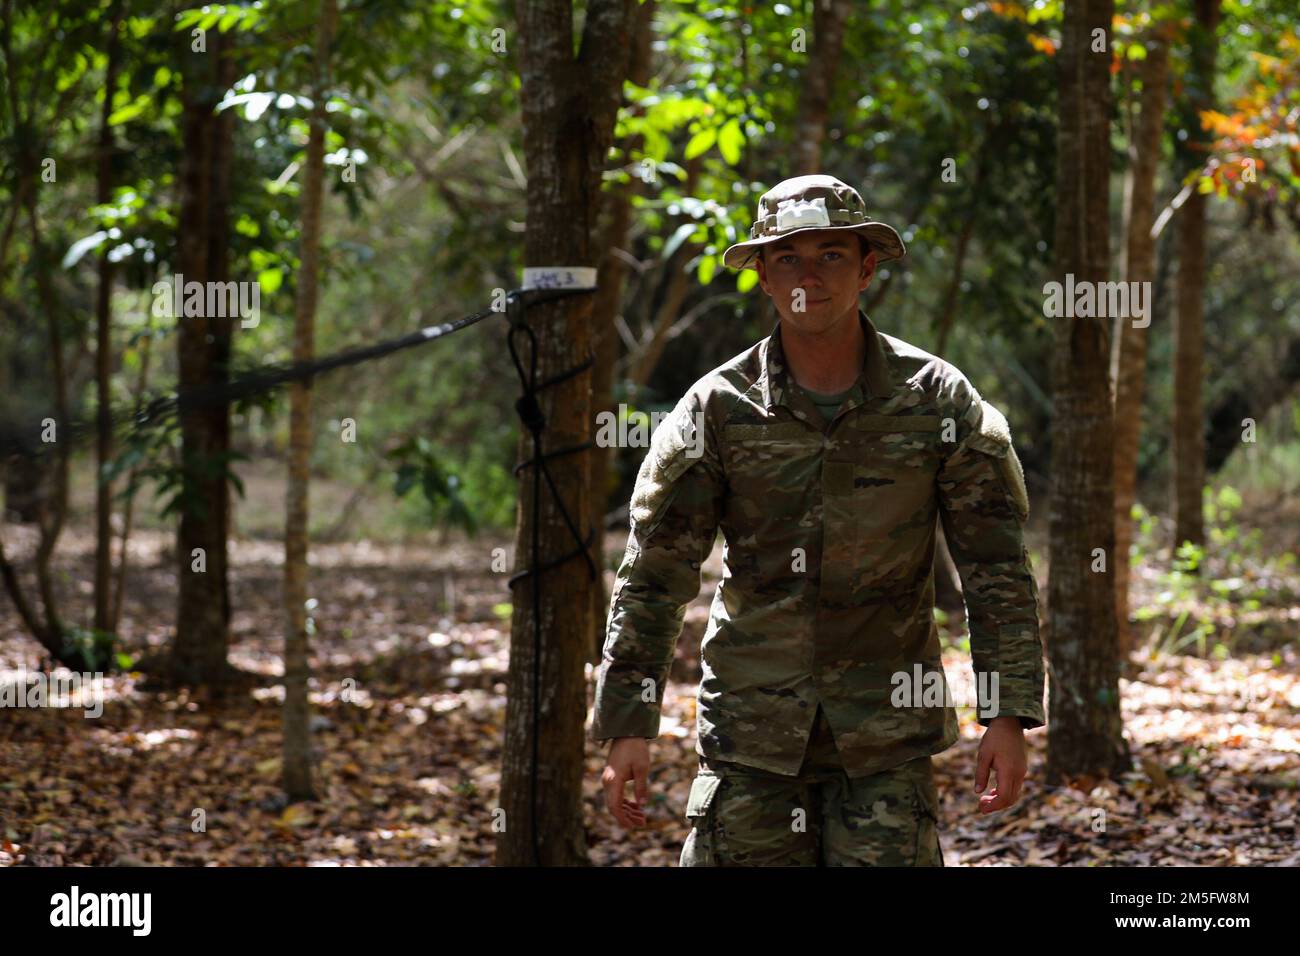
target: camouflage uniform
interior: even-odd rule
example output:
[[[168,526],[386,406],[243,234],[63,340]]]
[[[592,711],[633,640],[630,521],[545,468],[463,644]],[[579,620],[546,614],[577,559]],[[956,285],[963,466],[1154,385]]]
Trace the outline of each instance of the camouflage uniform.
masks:
[[[723,531],[725,575],[715,592],[702,645],[696,747],[702,766],[687,802],[695,826],[682,864],[693,865],[701,842],[722,861],[767,860],[760,830],[782,835],[794,859],[812,860],[806,840],[791,832],[791,811],[802,807],[830,843],[851,848],[822,855],[895,863],[939,853],[924,820],[938,821],[929,757],[955,743],[959,729],[944,677],[933,613],[935,528],[940,519],[963,584],[976,682],[996,674],[997,709],[977,718],[985,727],[994,716],[1017,716],[1025,729],[1043,726],[1043,669],[1038,620],[1038,592],[1021,532],[1029,510],[1022,473],[1005,419],[952,364],[878,330],[860,310],[867,356],[847,400],[829,423],[789,373],[782,354],[779,321],[767,338],[699,379],[655,431],[632,494],[630,535],[613,590],[593,716],[594,738],[657,737],[662,697],[687,604],[699,593],[700,569]],[[829,778],[842,795],[799,793],[768,805],[753,796],[774,777],[802,783],[805,756],[818,767],[814,729],[822,712],[840,762]],[[939,701],[896,703],[898,674],[917,675],[942,689]],[[882,826],[904,837],[889,847],[878,843]]]
[[[930,756],[916,758],[889,770],[853,779],[845,773],[821,707],[800,773],[793,778],[750,768],[743,765],[700,758],[700,769],[689,794],[686,814],[692,825],[679,859],[679,866],[779,865],[784,866],[944,866],[938,831],[938,797]]]
[[[938,834],[938,796],[930,757],[917,758],[893,769],[854,780],[846,775],[823,709],[818,705],[816,720],[799,774],[792,778],[723,761],[700,760],[700,771],[687,803],[686,817],[694,824],[679,859],[680,866],[761,865],[933,865],[944,866]],[[828,394],[806,389],[824,419],[832,421],[851,390]]]

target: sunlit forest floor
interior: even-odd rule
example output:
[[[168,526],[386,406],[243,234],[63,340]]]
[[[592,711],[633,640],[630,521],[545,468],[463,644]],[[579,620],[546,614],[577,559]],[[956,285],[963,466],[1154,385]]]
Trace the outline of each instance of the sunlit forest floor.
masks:
[[[508,573],[490,571],[490,551],[510,540],[453,536],[444,544],[415,546],[361,541],[312,547],[314,743],[318,748],[320,801],[285,808],[280,792],[281,545],[272,539],[239,538],[232,547],[232,662],[262,682],[216,706],[204,698],[144,690],[144,676],[131,671],[106,677],[103,716],[87,720],[80,708],[7,709],[0,714],[0,865],[486,865],[493,854],[509,633]],[[1029,732],[1030,775],[1016,807],[981,817],[972,785],[979,729],[970,706],[959,706],[962,738],[935,759],[942,802],[942,842],[947,865],[1300,865],[1296,826],[1300,755],[1300,573],[1292,559],[1220,557],[1208,548],[1202,587],[1168,574],[1169,552],[1152,548],[1133,577],[1141,640],[1122,681],[1124,722],[1136,769],[1117,780],[1045,786],[1046,731]],[[648,828],[625,833],[605,811],[598,783],[605,747],[588,740],[584,803],[591,861],[597,865],[675,865],[688,827],[682,814],[694,769],[694,698],[699,642],[720,568],[721,543],[705,568],[705,587],[689,610],[653,756]],[[176,586],[171,534],[148,529],[136,535],[122,631],[132,657],[165,647],[173,624]],[[57,564],[71,613],[89,606],[93,545],[87,521],[77,521],[61,542]],[[0,669],[39,669],[43,657],[5,601],[0,618]],[[1253,550],[1263,556],[1294,552],[1299,515],[1273,513]],[[958,705],[972,700],[969,656],[950,641],[944,664]],[[27,566],[33,540],[30,526],[7,526],[6,545]],[[620,530],[605,538],[608,586],[627,534]],[[1046,580],[1045,541],[1031,526],[1031,549],[1040,580]]]

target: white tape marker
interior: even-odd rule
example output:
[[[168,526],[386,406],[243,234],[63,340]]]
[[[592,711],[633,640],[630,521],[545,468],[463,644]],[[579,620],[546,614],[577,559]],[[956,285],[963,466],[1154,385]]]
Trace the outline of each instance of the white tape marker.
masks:
[[[566,267],[554,266],[529,268],[523,270],[523,289],[591,289],[597,286],[597,269],[593,267]]]

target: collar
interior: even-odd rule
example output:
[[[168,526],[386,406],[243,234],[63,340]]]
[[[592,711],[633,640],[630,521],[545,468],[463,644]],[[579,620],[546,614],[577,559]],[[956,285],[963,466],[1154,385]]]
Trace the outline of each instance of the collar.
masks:
[[[858,314],[859,322],[864,334],[866,346],[863,368],[854,384],[854,389],[860,393],[858,404],[864,403],[868,396],[886,398],[892,394],[895,387],[888,365],[883,342],[880,335],[863,310],[859,307]],[[760,379],[764,405],[770,411],[774,406],[782,404],[793,408],[790,399],[790,386],[795,384],[789,373],[780,339],[780,319],[761,345],[760,350],[763,370]],[[852,395],[848,401],[856,401]]]

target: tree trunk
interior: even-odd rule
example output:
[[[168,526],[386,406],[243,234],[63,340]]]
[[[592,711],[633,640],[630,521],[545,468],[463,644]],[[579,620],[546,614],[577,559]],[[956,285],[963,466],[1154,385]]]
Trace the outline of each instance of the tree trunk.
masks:
[[[613,397],[613,371],[618,354],[618,341],[614,321],[621,307],[624,283],[628,265],[622,253],[627,243],[632,210],[631,199],[638,191],[639,179],[634,175],[629,183],[610,191],[605,198],[608,220],[603,243],[604,252],[598,277],[598,290],[594,298],[592,326],[594,363],[592,371],[593,424],[600,412],[617,413]],[[608,606],[608,598],[603,579],[605,514],[609,498],[609,479],[614,453],[610,448],[594,447],[589,456],[589,486],[592,490],[590,522],[597,534],[593,557],[601,573],[592,589],[592,623],[593,647],[587,659],[597,665],[602,657]],[[648,0],[636,8],[628,80],[640,87],[647,87],[651,74],[651,39],[656,0]],[[644,137],[636,133],[624,142],[624,155],[629,158],[641,148]]]
[[[844,27],[851,7],[849,0],[814,0],[812,45],[806,56],[797,114],[795,118],[794,155],[790,176],[822,173],[822,146],[825,136],[828,111],[843,40]]]
[[[1138,456],[1149,326],[1139,328],[1127,317],[1116,317],[1112,353],[1113,378],[1115,383],[1114,409],[1115,527],[1114,578],[1117,628],[1121,658],[1127,658],[1133,647],[1133,634],[1128,618],[1130,571],[1129,551],[1133,540],[1132,508],[1136,500]],[[1168,68],[1168,30],[1163,25],[1146,36],[1147,58],[1136,62],[1142,85],[1140,116],[1130,144],[1130,165],[1126,179],[1126,243],[1122,276],[1125,282],[1151,283],[1154,289],[1156,250],[1151,231],[1155,215],[1155,181],[1160,158]]]
[[[99,255],[96,312],[96,343],[97,439],[96,458],[100,473],[96,485],[96,542],[94,584],[94,628],[107,632],[112,626],[112,574],[111,483],[102,476],[112,456],[111,386],[112,364],[111,339],[111,305],[112,267],[108,254],[111,245],[106,240]],[[109,124],[118,69],[120,2],[112,3],[108,28],[104,102],[102,106],[97,177],[97,201],[104,205],[111,201],[113,130]]]
[[[30,268],[44,322],[54,408],[43,405],[41,418],[54,419],[53,449],[39,445],[29,456],[21,452],[14,462],[20,468],[9,471],[8,480],[25,471],[38,487],[28,502],[38,527],[38,540],[34,565],[40,608],[23,591],[16,567],[7,559],[0,534],[0,579],[25,627],[52,658],[75,670],[98,670],[98,662],[84,657],[79,649],[65,646],[64,628],[58,609],[50,563],[67,516],[71,415],[62,326],[66,314],[52,281],[58,267],[43,239],[37,201],[36,169],[48,146],[33,136],[19,136],[14,142],[15,157],[12,190],[13,200],[0,241],[0,278],[8,273],[8,246],[18,226],[20,216],[26,220],[30,244]],[[5,47],[7,118],[14,129],[38,129],[32,113],[36,99],[23,93],[21,75],[9,48],[9,30],[0,29]],[[22,340],[15,335],[10,344],[17,351]],[[25,105],[29,115],[21,114]]]
[[[133,525],[133,516],[136,496],[132,495],[123,503],[122,526],[119,543],[119,549],[109,630],[116,633],[120,622],[126,581],[129,567],[129,542]],[[146,302],[145,309],[146,333],[140,348],[140,366],[133,399],[137,402],[143,401],[147,392],[152,353],[154,332],[152,315]],[[126,483],[128,488],[134,486],[141,466],[137,463],[129,472]]]
[[[285,701],[283,715],[283,786],[289,801],[316,800],[310,749],[309,646],[306,621],[308,555],[309,473],[311,445],[311,380],[296,382],[290,387],[290,425],[286,511],[284,582],[285,638]],[[336,0],[321,0],[317,29],[310,129],[306,150],[301,215],[300,264],[296,288],[293,355],[294,363],[309,363],[314,357],[314,329],[318,294],[324,154],[330,47],[337,13]]]
[[[3,481],[6,514],[17,523],[37,523],[39,515],[42,492],[46,470],[35,457],[26,455],[14,455],[6,464]],[[13,389],[15,385],[11,383],[8,388]]]
[[[68,503],[71,413],[62,331],[63,310],[54,289],[52,278],[56,268],[55,261],[43,241],[34,188],[26,191],[27,214],[38,298],[45,315],[51,375],[54,393],[54,418],[63,437],[54,442],[53,460],[43,479],[53,482],[51,494],[41,496],[38,513],[39,539],[35,559],[37,586],[44,609],[43,630],[32,632],[43,644],[50,656],[72,669],[90,671],[99,670],[99,663],[66,646],[63,622],[58,612],[57,598],[50,570],[50,563],[67,517]]]
[[[1202,546],[1205,540],[1202,497],[1205,480],[1205,421],[1202,390],[1205,358],[1203,304],[1204,293],[1206,196],[1194,186],[1175,224],[1178,248],[1177,303],[1175,335],[1172,487],[1176,545],[1189,541]],[[1199,111],[1212,109],[1219,0],[1194,0],[1195,19],[1189,32],[1190,59],[1186,80],[1186,93],[1180,105],[1181,124],[1188,137],[1178,148],[1179,171],[1184,174],[1204,167],[1213,138],[1202,128]]]
[[[1051,457],[1050,558],[1047,641],[1050,663],[1047,782],[1059,782],[1072,775],[1114,776],[1129,769],[1130,757],[1123,733],[1118,687],[1119,671],[1113,579],[1114,555],[1113,428],[1108,377],[1109,330],[1104,319],[1072,316],[1072,307],[1056,318],[1053,357],[1053,436]],[[1108,216],[1111,32],[1114,0],[1066,0],[1059,65],[1060,114],[1057,173],[1056,278],[1064,287],[1068,273],[1078,282],[1105,283],[1108,275]],[[1106,50],[1093,52],[1095,29],[1105,36]]]
[[[691,287],[691,274],[685,271],[684,267],[702,246],[686,239],[663,264],[666,286],[660,298],[644,346],[634,359],[628,374],[629,391],[633,401],[638,403],[643,392],[658,365],[668,341],[668,335],[681,316],[681,310]],[[683,188],[683,195],[694,195],[697,190],[702,163],[699,156],[685,162],[686,179]]]
[[[1235,384],[1218,398],[1207,414],[1206,468],[1212,475],[1222,467],[1233,452],[1242,448],[1242,421],[1249,416],[1260,427],[1275,406],[1292,398],[1300,378],[1300,336],[1287,338],[1279,338],[1274,346],[1278,360],[1276,367],[1249,378],[1238,378]]]
[[[958,231],[955,247],[954,263],[935,323],[937,334],[934,354],[943,357],[948,338],[955,324],[959,303],[965,263],[978,219],[977,215],[983,181],[989,164],[989,153],[994,147],[994,140],[1001,127],[996,127],[985,136],[976,152],[969,200]],[[964,615],[965,607],[959,574],[947,545],[941,521],[936,521],[937,544],[934,561],[935,605],[941,608]],[[884,283],[873,279],[873,283],[882,287],[876,293],[883,294]],[[897,273],[895,269],[890,274],[890,280]],[[907,222],[917,221],[915,216]]]
[[[539,574],[532,561],[535,463],[522,471],[515,551],[515,572],[529,571],[514,590],[510,664],[502,770],[496,862],[501,865],[581,865],[587,862],[581,798],[586,692],[583,668],[590,643],[592,577],[581,553]],[[605,160],[626,74],[634,3],[630,0],[589,0],[579,53],[573,55],[572,5],[566,0],[518,0],[516,7],[522,126],[528,176],[524,265],[596,267],[599,257],[594,240]],[[573,520],[582,543],[589,536],[590,504],[586,455],[562,454],[546,461],[555,489],[542,480],[538,497],[540,565],[544,566],[579,547],[555,504],[558,497]],[[536,336],[538,383],[590,359],[592,295],[576,295],[530,308],[523,317]],[[588,442],[592,431],[590,377],[582,371],[538,393],[545,424],[542,454]],[[533,458],[532,435],[523,434],[518,447],[521,460]],[[526,369],[530,360],[527,336],[514,337]],[[541,660],[534,652],[534,624],[541,622]],[[533,616],[536,597],[541,618]]]
[[[941,307],[937,324],[937,335],[935,354],[942,356],[946,348],[946,343],[955,322],[965,263],[976,221],[973,207],[966,216],[957,236],[953,268]],[[979,179],[978,174],[973,188],[979,189]]]
[[[176,539],[179,579],[176,636],[168,665],[173,684],[206,685],[219,695],[230,671],[227,661],[229,605],[227,573],[229,406],[220,402],[203,405],[182,405],[180,410],[183,505]],[[208,51],[201,56],[189,53],[189,34],[182,34],[184,67],[182,121],[184,147],[181,161],[178,266],[184,282],[224,282],[228,276],[227,253],[230,169],[233,137],[233,113],[214,114],[213,108],[235,77],[226,34],[208,31]],[[179,389],[222,385],[227,381],[232,323],[230,316],[177,316]]]

